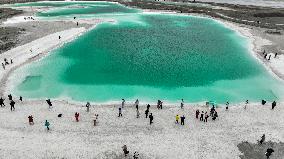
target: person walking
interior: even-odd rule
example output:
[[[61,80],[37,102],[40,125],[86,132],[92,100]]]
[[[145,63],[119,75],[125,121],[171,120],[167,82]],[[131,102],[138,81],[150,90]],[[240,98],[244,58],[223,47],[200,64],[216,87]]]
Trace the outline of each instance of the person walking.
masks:
[[[200,118],[199,117],[199,115],[200,113],[198,109],[196,111],[196,119]]]
[[[272,111],[276,106],[276,101],[273,101],[272,104]]]
[[[22,103],[23,100],[22,95],[21,97],[20,95],[19,99]]]
[[[33,116],[31,114],[29,117],[28,115],[29,123],[30,125],[34,125]]]
[[[218,116],[218,114],[216,110],[212,118],[213,120],[217,120],[216,119]]]
[[[202,110],[200,117],[200,121],[203,121],[204,119],[204,112]]]
[[[52,103],[50,99],[47,99],[46,101],[49,106],[49,108],[52,108]]]
[[[12,99],[10,103],[11,109],[11,111],[15,111],[15,103]]]
[[[150,122],[150,126],[153,122],[153,117],[152,112],[149,116]]]
[[[79,122],[79,113],[77,111],[75,114],[75,118],[76,122]]]
[[[245,104],[244,109],[246,109],[248,104],[249,104],[248,100],[246,100]]]
[[[140,117],[140,113],[138,109],[136,111],[136,117],[139,118]]]
[[[9,101],[10,100],[12,100],[12,95],[10,93],[8,96]]]
[[[119,113],[118,117],[122,117],[122,109],[123,108],[119,107]]]
[[[147,105],[147,109],[149,110],[150,109],[150,105],[148,103]]]
[[[2,66],[5,71],[5,66],[3,62],[2,65]]]
[[[146,109],[145,111],[146,119],[148,117],[149,109]]]
[[[181,99],[181,109],[183,109],[184,105],[184,101],[185,100]]]
[[[207,122],[209,117],[209,115],[207,113],[206,111],[205,116],[204,122]]]
[[[125,157],[129,154],[129,150],[128,152],[127,147],[125,144],[122,148],[124,153]]]
[[[0,99],[0,103],[1,107],[5,107],[5,103],[3,102],[6,100],[1,97]]]
[[[268,159],[269,159],[272,154],[274,151],[272,148],[268,148],[265,154],[267,158]]]
[[[136,151],[135,150],[133,157],[133,159],[138,159],[139,157],[139,153]]]
[[[50,130],[49,125],[50,127],[50,124],[46,119],[45,123],[45,127],[46,125],[47,130]]]
[[[181,125],[184,125],[185,118],[184,114],[181,118]]]
[[[229,104],[229,102],[227,102],[226,105],[226,110],[228,110]]]
[[[139,102],[138,98],[135,102],[135,106],[138,111],[138,109]]]
[[[261,140],[259,142],[260,145],[265,142],[265,134],[264,133],[261,137]]]
[[[125,99],[122,99],[122,108],[124,108],[125,104]]]
[[[88,101],[86,105],[87,110],[85,111],[89,112],[90,103]]]
[[[214,117],[213,116],[215,111],[215,106],[213,106],[210,110],[210,116]]]
[[[180,119],[179,115],[176,115],[176,124],[180,123],[179,122],[179,117]]]

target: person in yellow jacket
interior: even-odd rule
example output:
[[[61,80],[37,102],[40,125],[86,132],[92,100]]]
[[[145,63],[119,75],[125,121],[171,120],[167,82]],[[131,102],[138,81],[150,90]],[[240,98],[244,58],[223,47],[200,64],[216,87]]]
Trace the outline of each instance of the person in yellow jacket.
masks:
[[[180,119],[179,115],[176,115],[176,123],[178,124],[179,123],[179,119]]]

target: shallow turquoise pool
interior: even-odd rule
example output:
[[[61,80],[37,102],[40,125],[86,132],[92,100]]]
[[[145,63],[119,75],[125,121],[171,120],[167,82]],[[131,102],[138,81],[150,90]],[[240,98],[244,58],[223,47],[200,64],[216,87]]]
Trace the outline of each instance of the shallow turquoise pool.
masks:
[[[117,23],[104,23],[73,41],[56,50],[49,56],[39,61],[17,70],[14,76],[25,73],[25,77],[20,80],[20,84],[13,89],[16,94],[31,98],[66,97],[81,101],[94,101],[99,102],[116,101],[122,98],[133,100],[138,98],[142,101],[152,102],[159,99],[171,102],[176,102],[182,98],[189,102],[197,102],[211,100],[221,103],[228,101],[233,102],[240,102],[246,100],[258,101],[262,99],[273,100],[281,98],[283,84],[271,76],[248,52],[248,40],[240,36],[235,32],[227,28],[223,25],[211,19],[188,16],[181,16],[166,14],[146,14],[131,8],[122,8],[121,10],[113,12],[105,10],[100,13],[116,19]],[[90,15],[90,10],[81,8],[80,12],[72,9],[58,8],[42,14],[37,16],[44,16],[66,17],[66,15]],[[124,6],[112,3],[109,7],[120,8]],[[95,4],[81,3],[87,6],[91,5],[95,8]]]

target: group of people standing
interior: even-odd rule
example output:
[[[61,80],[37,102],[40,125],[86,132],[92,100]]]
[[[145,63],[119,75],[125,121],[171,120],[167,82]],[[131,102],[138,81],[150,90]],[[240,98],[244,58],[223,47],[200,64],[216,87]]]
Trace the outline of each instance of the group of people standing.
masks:
[[[5,71],[7,65],[12,64],[13,64],[13,60],[11,58],[10,60],[10,64],[9,62],[6,57],[5,59],[4,57],[4,61],[2,63],[2,67]]]
[[[10,94],[9,93],[8,98],[10,106],[10,110],[13,111],[15,111],[15,106],[16,102],[13,100],[13,96]],[[5,99],[1,97],[0,100],[0,105],[1,107],[5,107]],[[19,100],[22,101],[22,97],[20,96]]]

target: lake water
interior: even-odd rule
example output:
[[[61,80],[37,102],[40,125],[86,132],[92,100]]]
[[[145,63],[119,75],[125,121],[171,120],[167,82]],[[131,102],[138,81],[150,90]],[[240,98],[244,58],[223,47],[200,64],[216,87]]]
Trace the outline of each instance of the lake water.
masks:
[[[57,18],[72,18],[75,14],[78,18],[87,17],[97,17],[102,18],[106,16],[115,19],[117,23],[104,23],[99,25],[94,29],[84,34],[77,39],[55,50],[47,57],[17,70],[13,76],[17,78],[18,84],[13,90],[16,94],[31,98],[55,98],[66,97],[80,101],[90,101],[101,102],[118,101],[122,98],[133,100],[138,98],[142,101],[152,102],[158,99],[174,103],[183,98],[188,102],[198,102],[212,100],[222,104],[227,101],[234,102],[241,102],[246,100],[257,101],[264,99],[272,101],[281,98],[283,83],[272,77],[259,62],[252,57],[248,50],[248,40],[221,24],[211,19],[198,17],[164,14],[144,13],[140,10],[129,8],[113,3],[100,2],[84,3],[76,3],[72,2],[56,3],[45,2],[47,3],[29,3],[34,6],[45,6],[49,4],[54,9],[36,14],[40,17]]]

